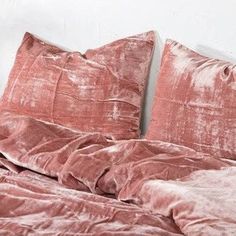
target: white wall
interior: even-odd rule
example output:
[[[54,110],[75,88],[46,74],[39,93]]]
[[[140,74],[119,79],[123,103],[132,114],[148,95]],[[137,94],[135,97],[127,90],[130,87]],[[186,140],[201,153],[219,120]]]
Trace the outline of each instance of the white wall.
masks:
[[[49,41],[68,49],[84,51],[89,48],[97,47],[114,40],[122,37],[150,30],[156,30],[158,42],[153,60],[148,88],[148,95],[146,100],[144,126],[145,129],[150,116],[151,105],[157,73],[159,69],[161,51],[166,38],[172,38],[205,55],[227,60],[236,63],[236,0],[0,0],[0,92],[1,94],[6,83],[9,72],[14,60],[15,53],[25,31],[31,32]]]

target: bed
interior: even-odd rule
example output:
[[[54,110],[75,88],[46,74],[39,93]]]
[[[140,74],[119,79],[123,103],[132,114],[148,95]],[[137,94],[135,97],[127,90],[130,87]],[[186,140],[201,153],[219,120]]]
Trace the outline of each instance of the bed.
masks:
[[[107,235],[214,236],[236,236],[236,119],[235,94],[236,68],[233,64],[203,56],[170,39],[166,41],[156,88],[150,124],[144,137],[140,139],[140,124],[146,84],[155,43],[155,33],[151,31],[118,40],[96,49],[87,50],[85,54],[63,50],[27,32],[24,36],[20,46],[3,95],[0,102],[0,235]]]

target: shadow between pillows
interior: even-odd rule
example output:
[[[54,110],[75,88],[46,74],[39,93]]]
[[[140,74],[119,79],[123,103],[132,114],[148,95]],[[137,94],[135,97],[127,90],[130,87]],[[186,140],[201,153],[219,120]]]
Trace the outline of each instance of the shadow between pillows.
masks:
[[[201,55],[172,40],[167,40],[165,46],[162,58],[160,73],[157,82],[156,91],[153,103],[151,119],[146,136],[147,139],[156,139],[189,147],[201,152],[205,152],[217,157],[236,159],[236,65],[220,60],[209,58]]]
[[[0,107],[1,111],[7,111],[62,125],[76,130],[90,132],[100,132],[109,137],[115,139],[125,139],[138,138],[140,134],[140,119],[146,82],[148,76],[155,43],[155,35],[153,31],[121,39],[96,49],[89,50],[84,54],[77,52],[68,52],[41,40],[29,33],[25,33],[23,40],[17,52],[15,62],[10,74],[7,86],[1,99],[1,103]]]

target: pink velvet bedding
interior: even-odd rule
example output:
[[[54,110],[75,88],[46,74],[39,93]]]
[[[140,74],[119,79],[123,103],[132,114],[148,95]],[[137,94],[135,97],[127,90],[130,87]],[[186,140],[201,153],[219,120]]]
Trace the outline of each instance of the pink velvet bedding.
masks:
[[[0,235],[167,235],[236,235],[236,183],[236,168],[233,161],[216,158],[209,155],[197,152],[189,148],[159,141],[136,140],[120,141],[110,141],[100,134],[96,133],[78,133],[60,126],[9,113],[0,113],[0,151],[2,155],[0,159]]]
[[[0,110],[13,112],[17,114],[25,115],[81,131],[94,132],[99,132],[113,139],[122,139],[139,138],[140,134],[140,123],[143,99],[155,42],[155,36],[153,31],[152,31],[117,40],[96,49],[89,49],[83,55],[79,52],[69,52],[55,46],[44,41],[29,33],[25,33],[23,40],[17,52],[15,62],[11,71],[8,82],[3,95],[0,101]]]

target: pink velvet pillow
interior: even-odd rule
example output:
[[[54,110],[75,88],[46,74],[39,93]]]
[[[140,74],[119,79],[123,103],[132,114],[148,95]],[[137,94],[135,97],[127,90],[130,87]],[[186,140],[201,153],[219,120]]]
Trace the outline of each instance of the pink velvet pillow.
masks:
[[[146,138],[151,139],[158,139],[164,141],[171,142],[193,148],[198,151],[206,152],[218,157],[222,157],[236,159],[236,65],[223,61],[202,56],[178,43],[171,40],[167,40],[162,58],[161,69],[156,88],[156,92],[153,105],[151,121],[147,133]]]
[[[1,101],[1,110],[8,111],[29,116],[58,124],[78,130],[92,132],[101,132],[104,134],[116,139],[123,139],[138,138],[140,133],[140,121],[143,97],[154,47],[154,33],[153,31],[141,34],[119,40],[96,49],[89,50],[84,54],[77,52],[68,52],[42,41],[29,33],[26,33],[19,49],[17,53],[14,65],[10,74],[8,83]]]

